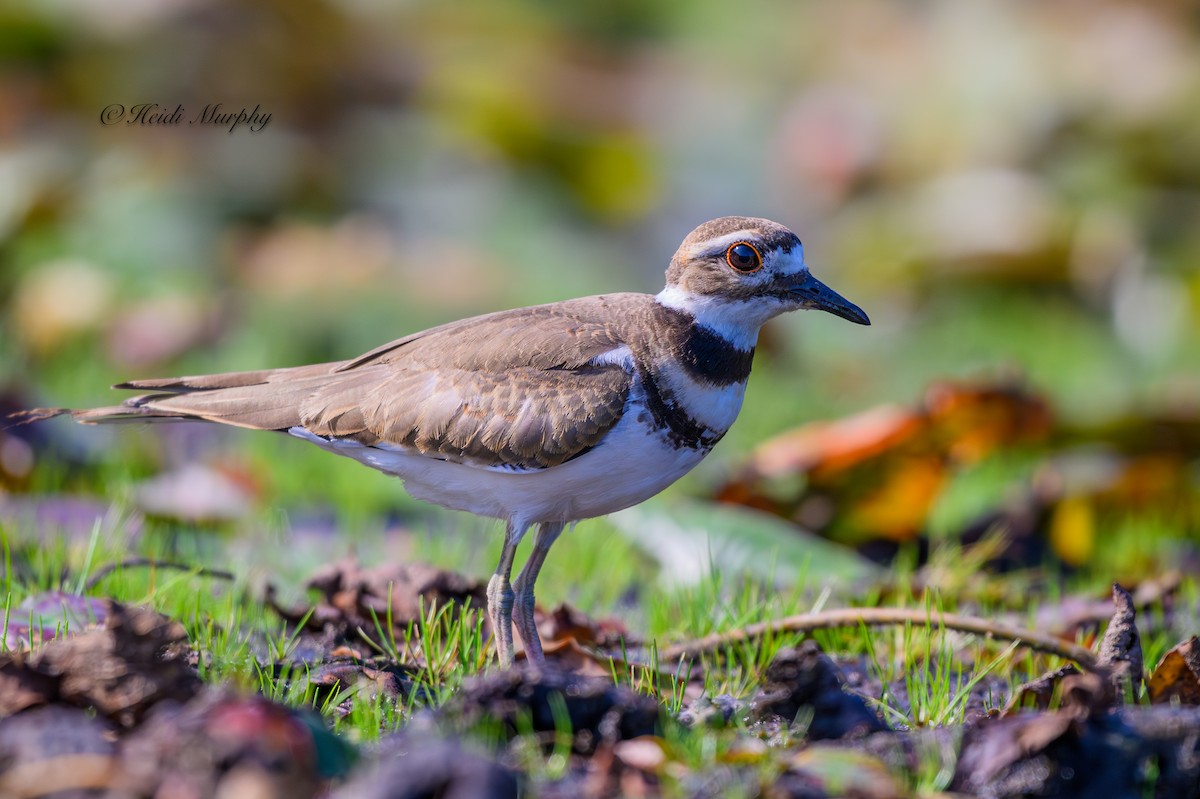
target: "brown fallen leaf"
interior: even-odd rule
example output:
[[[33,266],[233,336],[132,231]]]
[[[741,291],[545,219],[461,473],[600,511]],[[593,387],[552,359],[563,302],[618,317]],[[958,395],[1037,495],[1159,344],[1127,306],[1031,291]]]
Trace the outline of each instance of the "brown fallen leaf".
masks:
[[[436,608],[451,606],[455,614],[467,609],[481,611],[487,606],[483,584],[468,576],[422,563],[398,563],[366,568],[351,558],[320,568],[306,584],[323,595],[314,608],[306,605],[286,606],[280,603],[276,588],[269,583],[264,589],[264,602],[287,621],[305,628],[301,640],[321,652],[324,659],[349,655],[361,659],[362,636],[375,639],[379,627],[391,619],[396,640],[403,640],[407,625],[423,623]],[[564,603],[551,611],[535,608],[535,616],[547,656],[555,655],[562,666],[570,665],[599,674],[611,674],[608,658],[588,650],[610,651],[625,643],[636,647],[640,643],[617,618],[594,619]],[[490,635],[490,621],[483,617],[484,633]]]
[[[322,569],[308,581],[307,586],[322,592],[327,603],[342,614],[348,624],[368,630],[374,630],[376,621],[384,622],[390,613],[394,625],[403,626],[410,622],[418,622],[434,607],[453,603],[460,606],[469,601],[472,607],[477,609],[486,607],[485,591],[481,583],[458,573],[444,570],[422,563],[389,564],[365,568],[352,558]]]
[[[555,667],[581,676],[598,677],[611,677],[614,661],[603,654],[589,647],[581,646],[578,640],[570,636],[566,636],[543,642],[543,648],[547,661],[552,663]],[[523,648],[518,654],[524,658]]]
[[[269,583],[265,588],[264,602],[285,619],[294,624],[303,624],[306,631],[320,634],[319,648],[328,653],[341,645],[361,646],[363,634],[374,640],[390,617],[393,629],[382,633],[395,635],[397,640],[404,640],[404,633],[409,624],[421,624],[434,609],[452,605],[458,613],[468,605],[476,610],[486,607],[484,586],[474,579],[422,563],[388,564],[364,569],[353,557],[322,567],[308,580],[306,587],[322,594],[315,606],[301,605],[291,607],[280,604],[275,587]]]
[[[354,703],[362,699],[369,702],[382,695],[393,702],[402,702],[414,692],[413,676],[419,669],[380,658],[366,662],[345,658],[322,663],[307,665],[302,672],[296,669],[294,664],[276,664],[275,676],[289,683],[305,683],[317,706],[335,703],[339,713],[346,715],[353,709]]]
[[[1023,714],[1010,718],[1005,718],[979,728],[977,733],[966,740],[958,766],[956,781],[960,786],[977,790],[1006,778],[1028,758],[1041,752],[1067,734],[1075,722],[1069,715],[1058,713],[1041,713],[1036,715]]]
[[[1089,689],[1089,702],[1106,709],[1122,702],[1130,690],[1136,698],[1141,689],[1143,668],[1142,654],[1133,597],[1115,582],[1112,589],[1113,612],[1096,660],[1096,676],[1102,674],[1107,677],[1108,691],[1099,692]],[[1006,717],[1017,715],[1021,710],[1033,708],[1046,709],[1052,705],[1056,690],[1061,690],[1063,704],[1067,703],[1067,690],[1080,691],[1085,684],[1077,679],[1083,676],[1075,665],[1068,664],[1020,686],[1014,691],[1002,714]],[[1081,706],[1081,695],[1075,697],[1077,706]]]
[[[786,726],[796,721],[798,716],[812,716],[804,732],[806,738],[812,741],[860,736],[884,730],[885,726],[861,697],[844,690],[842,677],[837,667],[811,638],[796,647],[780,651],[766,670],[764,684],[752,703],[750,713],[751,720],[771,722],[776,719]]]
[[[200,679],[180,656],[188,645],[184,626],[153,611],[110,602],[103,628],[72,637],[48,642],[33,654],[13,653],[0,654],[0,717],[39,704],[58,703],[92,709],[126,727],[136,724],[154,704],[165,699],[186,700],[199,691]]]
[[[1027,709],[1048,709],[1054,701],[1054,695],[1064,678],[1081,673],[1074,664],[1069,664],[1046,673],[1035,679],[1020,685],[1015,689],[1003,712],[1003,716],[1011,716]]]
[[[638,642],[630,635],[626,625],[617,618],[594,619],[572,606],[564,603],[546,613],[539,609],[535,612],[541,637],[544,645],[562,639],[571,638],[581,645],[604,648],[620,646],[623,641],[628,645],[636,646]]]
[[[1184,705],[1200,705],[1200,638],[1193,636],[1174,647],[1165,654],[1148,679],[1147,688],[1151,704],[1163,704],[1176,701]]]
[[[320,786],[318,734],[300,711],[277,704],[259,696],[243,696],[210,688],[187,704],[163,706],[123,742],[121,753],[123,786],[132,796],[229,797],[315,797]]]
[[[991,720],[966,730],[952,788],[973,796],[1063,796],[1097,798],[1137,796],[1143,753],[1127,736],[1128,730],[1113,720],[1111,686],[1101,674],[1071,674],[1061,679],[1062,706],[1054,712],[1022,712]]]
[[[468,730],[485,718],[500,723],[508,734],[515,735],[520,730],[530,730],[535,733],[555,733],[564,729],[572,731],[574,752],[590,754],[602,744],[656,734],[661,725],[661,706],[655,698],[636,692],[627,686],[614,684],[611,674],[601,677],[591,677],[561,670],[549,661],[541,668],[521,666],[464,680],[461,690],[436,712],[445,730]]]
[[[29,666],[26,652],[0,656],[0,717],[11,716],[24,710],[49,704],[58,696],[58,679],[56,675],[44,674]]]
[[[1135,701],[1142,691],[1143,677],[1143,657],[1139,634],[1136,624],[1136,613],[1132,595],[1115,582],[1111,590],[1115,610],[1100,646],[1097,660],[1100,665],[1109,667],[1109,678],[1118,703],[1131,693]]]

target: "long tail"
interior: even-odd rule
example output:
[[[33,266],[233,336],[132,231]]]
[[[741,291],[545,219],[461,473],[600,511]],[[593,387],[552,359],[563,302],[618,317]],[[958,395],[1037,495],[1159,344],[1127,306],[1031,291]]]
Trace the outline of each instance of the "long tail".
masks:
[[[40,408],[10,414],[6,419],[12,425],[27,424],[65,415],[85,424],[144,422],[208,421],[253,429],[284,430],[299,424],[304,399],[320,387],[329,383],[334,372],[343,361],[291,368],[132,381],[117,384],[112,388],[152,392],[132,397],[117,405],[90,409]]]

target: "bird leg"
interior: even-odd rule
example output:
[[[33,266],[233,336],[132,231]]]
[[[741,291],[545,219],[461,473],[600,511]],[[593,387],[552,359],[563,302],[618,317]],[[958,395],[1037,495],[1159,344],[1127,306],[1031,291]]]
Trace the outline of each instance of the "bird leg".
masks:
[[[514,592],[510,582],[510,577],[517,547],[526,529],[518,529],[510,522],[506,526],[504,543],[498,565],[494,574],[489,581],[486,592],[489,616],[500,666],[505,669],[512,665],[514,657],[512,618]]]
[[[544,656],[534,616],[535,602],[534,589],[535,583],[550,547],[559,536],[564,527],[563,523],[544,523],[539,526],[532,553],[519,575],[514,586],[515,592],[515,603],[513,617],[517,632],[523,644],[527,660],[536,665],[544,664]]]

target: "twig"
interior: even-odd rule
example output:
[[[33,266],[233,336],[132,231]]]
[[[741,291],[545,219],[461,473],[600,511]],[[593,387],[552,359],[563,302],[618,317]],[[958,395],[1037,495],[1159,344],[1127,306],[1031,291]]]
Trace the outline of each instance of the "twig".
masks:
[[[1088,649],[1040,632],[998,623],[982,618],[910,608],[845,608],[796,615],[752,625],[739,629],[707,636],[659,650],[659,663],[670,663],[773,634],[788,632],[810,632],[814,630],[865,625],[929,624],[948,629],[977,634],[1002,640],[1017,641],[1034,650],[1055,655],[1073,661],[1087,671],[1095,671],[1099,668],[1096,656]]]
[[[197,575],[230,581],[235,580],[235,575],[229,571],[174,562],[160,561],[144,557],[136,557],[108,564],[98,569],[89,579],[85,585],[85,591],[92,591],[102,580],[115,571],[128,568],[145,567],[193,572]]]

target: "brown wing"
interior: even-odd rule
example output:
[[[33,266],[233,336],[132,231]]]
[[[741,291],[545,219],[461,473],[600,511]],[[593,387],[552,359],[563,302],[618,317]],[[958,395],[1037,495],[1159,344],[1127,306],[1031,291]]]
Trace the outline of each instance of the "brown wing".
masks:
[[[595,446],[621,417],[633,377],[618,366],[544,370],[533,367],[517,367],[498,372],[451,369],[387,368],[387,376],[359,390],[352,383],[332,386],[314,393],[302,409],[301,426],[320,436],[352,439],[368,445],[384,444],[405,447],[448,460],[484,466],[502,466],[531,469],[557,465]]]
[[[618,322],[653,300],[647,294],[602,296],[487,315],[457,322],[400,339],[351,361],[286,369],[130,382],[119,387],[155,391],[129,400],[120,407],[71,412],[80,422],[197,419],[259,429],[285,430],[299,426],[321,436],[355,440],[366,445],[388,444],[413,448],[430,455],[483,466],[538,468],[559,464],[596,445],[620,419],[633,378],[621,364],[590,365],[596,357],[626,344]]]
[[[620,365],[590,365],[594,358],[625,344],[613,321],[629,303],[640,304],[642,295],[611,295],[489,315],[452,324],[391,343],[340,367],[343,379],[316,392],[303,407],[301,425],[317,435],[354,439],[366,445],[387,444],[401,446],[450,460],[486,466],[541,468],[560,464],[596,445],[621,418],[633,377]]]

